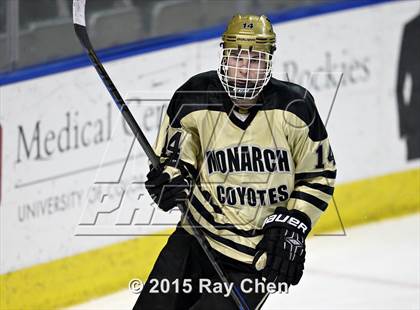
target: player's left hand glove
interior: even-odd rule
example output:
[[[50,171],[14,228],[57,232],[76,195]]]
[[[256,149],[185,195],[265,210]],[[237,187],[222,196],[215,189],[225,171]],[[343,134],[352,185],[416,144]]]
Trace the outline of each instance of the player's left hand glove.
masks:
[[[265,277],[267,282],[284,282],[290,285],[297,285],[303,274],[305,258],[305,239],[311,228],[311,222],[308,216],[302,212],[297,210],[288,210],[285,208],[278,208],[275,214],[268,216],[265,220],[263,226],[264,237],[257,246],[257,254],[254,259],[254,265],[257,270],[262,271],[262,276]],[[260,261],[266,254],[266,263],[265,267],[261,265]]]

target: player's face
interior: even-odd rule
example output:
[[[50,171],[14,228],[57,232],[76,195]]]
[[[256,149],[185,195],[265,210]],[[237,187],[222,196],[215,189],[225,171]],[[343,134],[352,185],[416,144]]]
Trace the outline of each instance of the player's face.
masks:
[[[249,49],[223,48],[221,55],[220,65],[218,69],[218,74],[221,82],[228,95],[233,99],[245,99],[243,100],[255,99],[269,80],[271,76],[271,64],[272,54],[267,52],[257,51],[250,51]]]
[[[243,50],[231,50],[227,58],[227,73],[230,83],[234,82],[236,87],[254,87],[255,84],[260,85],[264,82],[267,66],[266,54],[261,52],[255,51]]]

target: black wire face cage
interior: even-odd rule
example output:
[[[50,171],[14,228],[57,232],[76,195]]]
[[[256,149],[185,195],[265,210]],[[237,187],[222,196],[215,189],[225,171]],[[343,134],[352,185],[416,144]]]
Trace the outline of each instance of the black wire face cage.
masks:
[[[272,53],[270,53],[259,51],[253,51],[248,49],[226,48],[221,49],[220,65],[217,72],[220,80],[224,88],[231,98],[236,99],[253,99],[257,97],[271,77],[272,61]]]

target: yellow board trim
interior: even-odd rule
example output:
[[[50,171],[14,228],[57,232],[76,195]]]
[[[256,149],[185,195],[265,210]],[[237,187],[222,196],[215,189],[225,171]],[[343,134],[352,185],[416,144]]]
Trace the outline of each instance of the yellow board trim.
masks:
[[[0,309],[20,309],[54,309],[79,303],[114,292],[128,286],[128,282],[133,278],[145,280],[150,272],[156,258],[166,242],[173,229],[169,229],[161,232],[156,236],[143,237],[118,243],[95,250],[27,268],[0,276]]]
[[[174,230],[166,230],[159,236],[143,237],[107,246],[103,248],[27,268],[0,276],[0,309],[53,309],[83,302],[96,297],[108,294],[127,287],[129,280],[133,278],[146,279],[158,254],[166,242],[168,235]],[[334,194],[335,203],[330,203],[329,207],[315,228],[313,233],[318,234],[334,231],[342,232],[339,215],[345,228],[352,226],[393,217],[401,216],[420,211],[420,169],[411,170],[339,185]]]
[[[315,227],[312,234],[321,234],[333,231],[337,232],[338,234],[343,233],[340,218],[344,229],[353,226],[405,215],[416,212],[420,212],[420,168],[407,171],[394,173],[383,176],[366,179],[337,186],[333,195],[333,199]]]

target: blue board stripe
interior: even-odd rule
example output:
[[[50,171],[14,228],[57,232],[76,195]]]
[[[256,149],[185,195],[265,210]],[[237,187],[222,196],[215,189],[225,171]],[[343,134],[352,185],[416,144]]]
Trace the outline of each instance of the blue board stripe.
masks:
[[[217,38],[219,38],[224,30],[225,25],[220,25],[214,27],[173,35],[145,40],[106,49],[100,50],[98,54],[102,62],[106,62],[131,56],[138,55],[176,46]],[[20,69],[13,71],[0,74],[0,85],[5,85],[66,71],[91,65],[85,53],[71,57]],[[273,24],[277,24],[293,20],[315,16],[345,10],[374,5],[387,2],[392,2],[397,0],[341,0],[343,1],[334,2],[282,11],[278,13],[268,14]]]

